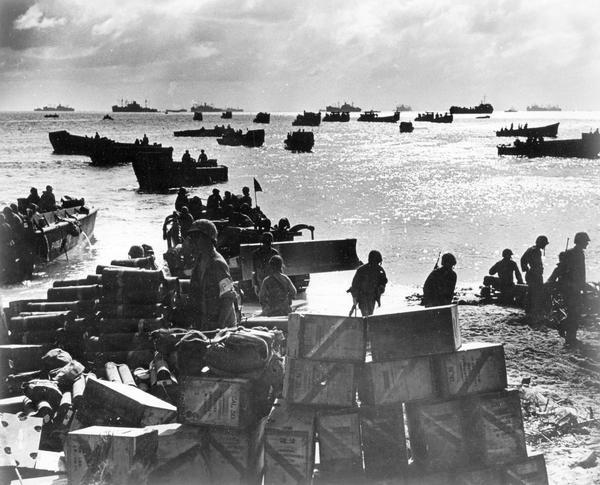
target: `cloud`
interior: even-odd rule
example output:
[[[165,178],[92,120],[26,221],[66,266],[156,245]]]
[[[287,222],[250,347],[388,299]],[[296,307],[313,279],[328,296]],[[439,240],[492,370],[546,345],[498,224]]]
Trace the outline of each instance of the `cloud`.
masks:
[[[61,18],[45,17],[39,6],[35,4],[28,9],[25,13],[17,18],[14,22],[14,28],[17,30],[40,29],[47,29],[66,24],[66,18]]]

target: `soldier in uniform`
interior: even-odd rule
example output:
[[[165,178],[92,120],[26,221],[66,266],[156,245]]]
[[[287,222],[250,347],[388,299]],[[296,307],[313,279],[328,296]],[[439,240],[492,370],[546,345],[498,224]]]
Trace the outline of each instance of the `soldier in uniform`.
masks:
[[[500,302],[508,302],[512,300],[514,295],[514,289],[515,285],[513,277],[513,274],[519,284],[523,284],[523,280],[517,264],[512,259],[513,253],[511,249],[507,248],[502,251],[502,259],[496,263],[490,268],[489,273],[491,275],[498,274],[497,287],[500,292]]]
[[[580,325],[582,309],[582,297],[586,282],[585,255],[584,251],[587,247],[590,241],[588,234],[584,232],[578,232],[574,238],[574,247],[566,250],[564,257],[559,265],[558,278],[558,286],[564,301],[566,313],[566,317],[561,326],[559,333],[564,337],[567,344],[575,344],[577,341],[577,331]]]
[[[262,234],[262,244],[259,248],[255,250],[252,256],[254,270],[253,277],[253,284],[257,297],[258,295],[264,278],[270,274],[269,260],[274,256],[279,255],[278,251],[272,247],[273,235],[269,232],[267,232]]]
[[[528,299],[526,311],[531,323],[536,323],[543,318],[544,310],[543,262],[542,261],[542,252],[549,243],[548,239],[545,235],[541,235],[536,238],[535,245],[528,248],[522,256],[520,261],[521,265],[521,269],[525,274],[525,280],[528,285]]]
[[[225,260],[215,249],[218,234],[215,226],[211,221],[204,219],[194,221],[186,236],[196,261],[191,275],[190,290],[191,313],[188,314],[194,326],[200,330],[211,330],[235,326],[237,322],[235,303],[237,299],[229,268]]]
[[[259,298],[263,311],[263,315],[270,316],[283,316],[291,313],[291,301],[296,297],[297,291],[290,279],[286,275],[282,273],[283,261],[280,255],[275,255],[269,259],[270,273],[262,282],[259,294]]]
[[[457,279],[457,276],[453,269],[457,262],[453,254],[449,253],[444,253],[441,259],[441,267],[436,267],[429,275],[424,283],[422,305],[429,307],[452,304]]]
[[[358,305],[361,312],[362,316],[368,316],[373,314],[376,302],[380,305],[380,297],[384,292],[388,280],[385,272],[381,265],[382,263],[382,256],[379,251],[371,250],[368,256],[368,262],[358,268],[353,278],[351,286],[347,291],[351,293],[353,298],[353,310]]]

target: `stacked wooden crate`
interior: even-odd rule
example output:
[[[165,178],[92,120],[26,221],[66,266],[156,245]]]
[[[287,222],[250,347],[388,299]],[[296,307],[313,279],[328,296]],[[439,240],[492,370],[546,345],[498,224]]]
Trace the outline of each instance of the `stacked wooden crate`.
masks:
[[[547,483],[543,456],[527,457],[518,391],[506,391],[506,369],[502,344],[462,343],[456,305],[408,311],[397,314],[360,318],[292,314],[289,319],[288,351],[283,400],[278,403],[267,424],[265,483],[310,483],[314,464],[313,435],[319,444],[319,482],[402,480],[405,484],[436,483],[480,483],[480,477],[489,477],[492,484],[510,483],[539,484]]]

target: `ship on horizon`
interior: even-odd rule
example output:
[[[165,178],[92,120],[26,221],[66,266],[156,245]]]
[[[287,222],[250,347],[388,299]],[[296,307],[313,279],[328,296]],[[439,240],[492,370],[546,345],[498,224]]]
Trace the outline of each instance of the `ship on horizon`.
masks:
[[[143,107],[138,103],[135,100],[130,103],[126,100],[125,101],[126,105],[125,106],[122,98],[121,101],[121,105],[112,105],[112,112],[156,112],[159,110],[152,108],[147,108],[147,100],[145,100],[145,104]]]
[[[530,106],[527,106],[526,110],[529,111],[561,111],[561,107],[554,105],[550,105],[542,106],[535,104],[534,104]]]
[[[190,111],[195,113],[198,112],[206,112],[210,113],[231,111],[232,112],[241,112],[245,111],[241,108],[232,108],[228,107],[224,109],[222,108],[216,107],[205,102],[201,104],[195,102],[190,109]]]
[[[396,106],[396,112],[408,112],[413,111],[411,106],[409,105],[399,104],[401,105]]]
[[[326,107],[325,111],[334,113],[349,112],[359,112],[363,110],[360,107],[356,106],[355,107],[353,103],[347,104],[349,103],[345,102],[340,106],[334,106],[330,105]]]
[[[68,106],[64,106],[59,103],[56,107],[49,106],[45,106],[42,108],[35,108],[34,111],[60,111],[69,112],[76,111],[72,108]]]

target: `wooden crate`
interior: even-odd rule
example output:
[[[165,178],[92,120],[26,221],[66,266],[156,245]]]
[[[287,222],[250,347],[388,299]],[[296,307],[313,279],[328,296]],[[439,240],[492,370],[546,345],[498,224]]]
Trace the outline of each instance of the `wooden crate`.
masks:
[[[99,478],[99,467],[107,466],[111,473],[111,481],[115,483],[128,483],[129,472],[138,473],[156,460],[157,440],[157,431],[138,428],[109,427],[93,426],[68,433],[65,444],[65,453],[69,485],[75,485],[89,483],[90,474],[98,473]]]
[[[540,454],[529,457],[525,460],[520,461],[506,465],[502,469],[501,473],[503,479],[502,483],[524,485],[548,485],[548,477],[544,455]]]
[[[266,423],[265,436],[265,468],[264,485],[301,485],[310,483],[314,467],[315,453],[315,411],[311,409],[304,409],[290,406],[285,400],[278,400],[275,404],[273,410]]]
[[[361,363],[365,361],[366,346],[365,339],[366,335],[364,319],[352,317],[305,314],[293,313],[288,318],[287,355],[292,358],[299,358],[326,361],[354,362]]]
[[[396,478],[405,475],[408,463],[405,432],[402,404],[395,406],[377,406],[361,407],[359,411],[365,471],[367,478],[375,480]]]
[[[7,345],[0,345],[0,373],[4,374],[19,373],[37,370],[41,368],[42,364],[41,359],[48,347],[41,345],[27,345],[9,344]]]
[[[322,411],[317,414],[317,428],[320,460],[319,471],[322,478],[326,479],[330,478],[338,480],[342,477],[350,477],[354,478],[361,477],[363,473],[363,464],[361,443],[359,410],[355,408],[335,411]]]
[[[225,426],[237,428],[244,428],[252,424],[257,420],[256,413],[256,408],[253,397],[253,386],[250,379],[199,377],[189,376],[182,381],[181,390],[178,407],[180,421],[187,424]]]
[[[458,312],[457,305],[446,305],[437,307],[412,309],[400,313],[367,317],[367,337],[370,344],[373,361],[384,361],[408,359],[414,357],[456,351],[461,345],[461,337],[458,319]]]
[[[326,406],[351,407],[355,405],[356,387],[356,363],[326,362],[302,359],[287,359],[283,393],[285,398],[289,403],[298,404]]]
[[[388,405],[422,399],[430,399],[437,396],[433,363],[431,356],[423,356],[410,359],[382,362],[368,362],[363,366],[359,381],[358,392],[360,401],[366,405]]]
[[[526,457],[526,450],[519,395],[518,391],[503,391],[501,392],[467,396],[462,398],[445,401],[431,401],[408,403],[406,407],[407,421],[413,458],[417,464],[427,469],[434,470],[465,467],[490,466],[512,462]]]
[[[476,343],[466,343],[456,352],[438,355],[434,357],[436,375],[441,398],[477,393],[493,392],[503,390],[507,385],[507,381],[504,348],[502,344]]]

